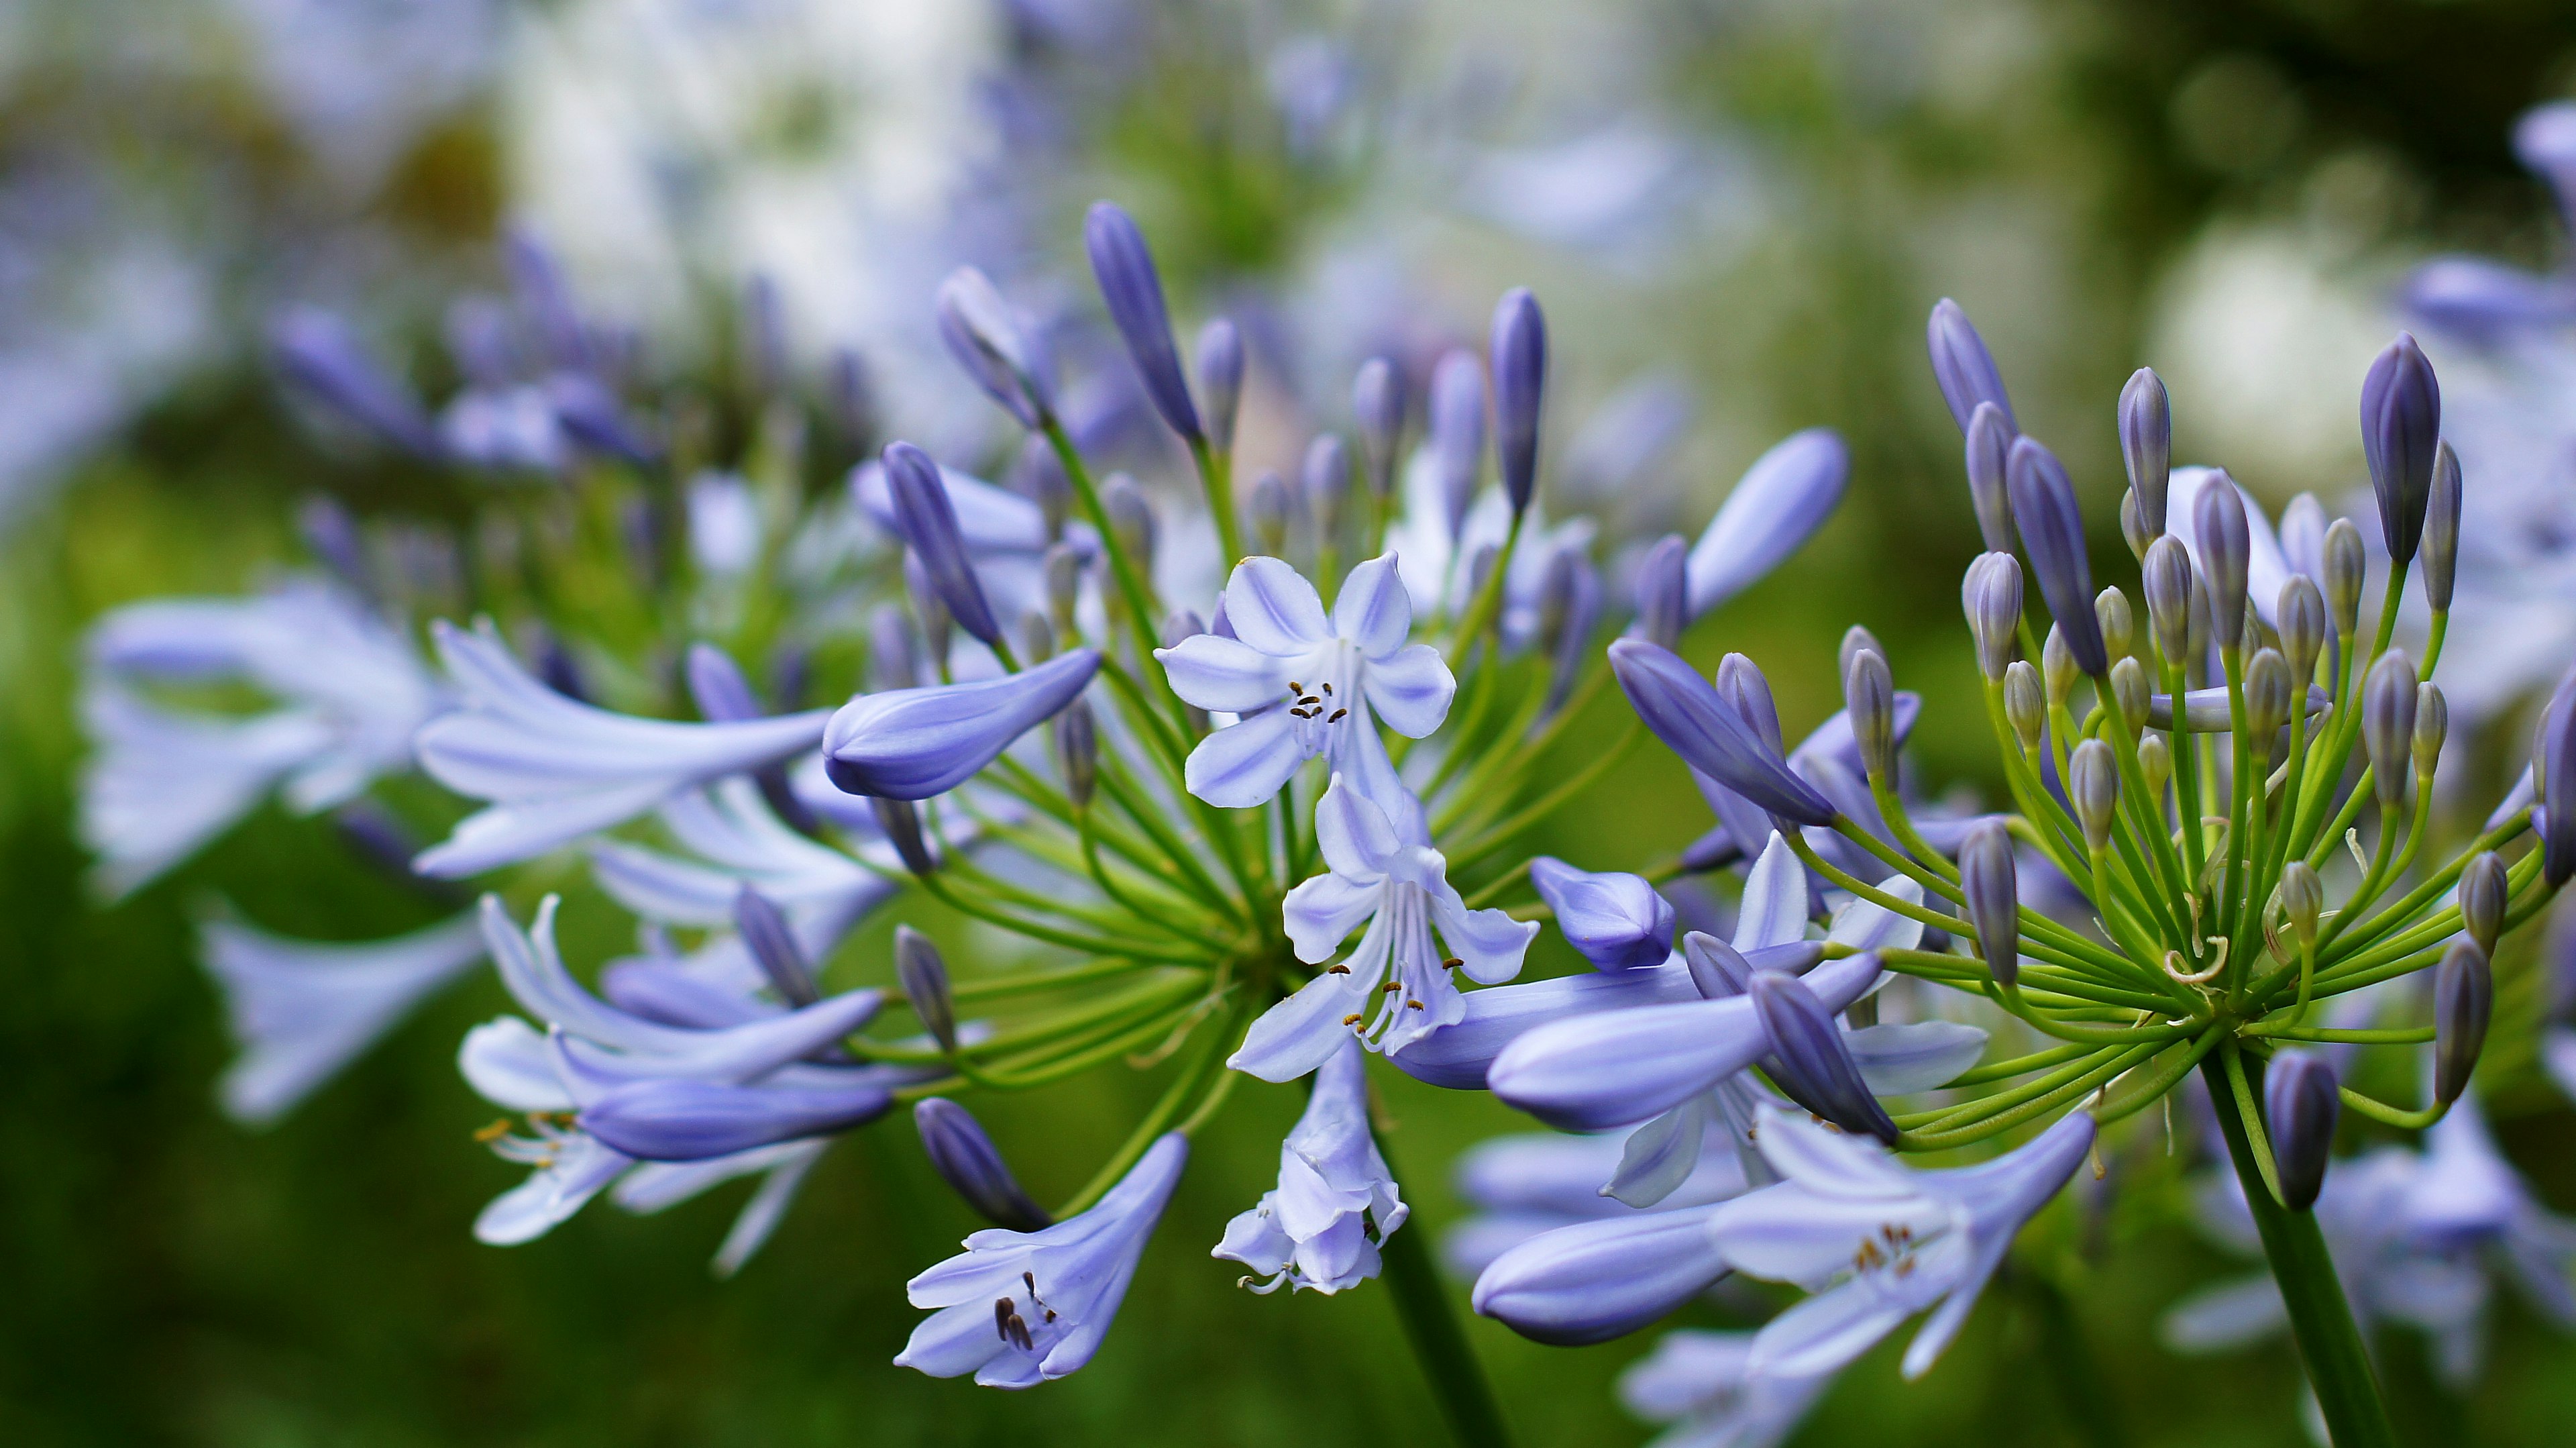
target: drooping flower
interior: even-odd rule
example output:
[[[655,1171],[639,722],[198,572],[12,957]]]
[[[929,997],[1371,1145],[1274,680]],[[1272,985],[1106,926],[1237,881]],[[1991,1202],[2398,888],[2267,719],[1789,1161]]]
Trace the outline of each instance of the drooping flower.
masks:
[[[1437,850],[1405,840],[1384,810],[1337,772],[1316,810],[1316,836],[1329,871],[1292,889],[1283,907],[1286,932],[1299,959],[1313,965],[1329,960],[1351,931],[1367,926],[1357,947],[1255,1021],[1228,1065],[1267,1080],[1288,1081],[1321,1067],[1354,1031],[1369,1048],[1393,1055],[1426,1034],[1461,1019],[1465,1007],[1450,970],[1487,985],[1513,977],[1538,927],[1497,909],[1469,910],[1446,878],[1446,861]]]
[[[1792,1433],[1832,1380],[1832,1374],[1797,1376],[1752,1371],[1756,1333],[1685,1330],[1665,1334],[1652,1353],[1624,1370],[1617,1386],[1622,1404],[1642,1419],[1673,1425],[1649,1443],[1648,1448],[1772,1448]]]
[[[1757,1336],[1749,1367],[1756,1374],[1822,1376],[1847,1365],[1917,1311],[1940,1304],[1904,1354],[1906,1377],[1921,1377],[1951,1342],[2018,1231],[2065,1184],[2090,1150],[2097,1131],[2091,1115],[2074,1111],[2024,1146],[1994,1160],[1965,1168],[1919,1171],[1904,1168],[1884,1149],[1787,1112],[1765,1108],[1757,1129],[1763,1157],[1785,1180],[1713,1209],[1707,1232],[1728,1265],[1754,1276],[1796,1283],[1817,1294],[1774,1319]]]
[[[1175,1132],[1159,1138],[1120,1182],[1088,1211],[1034,1233],[988,1228],[964,1239],[966,1251],[913,1278],[907,1287],[912,1306],[936,1311],[915,1329],[896,1363],[938,1378],[972,1374],[980,1385],[1017,1389],[1068,1375],[1085,1365],[1099,1349],[1188,1155],[1187,1139]]]
[[[463,795],[490,802],[415,862],[421,874],[456,878],[522,860],[640,815],[692,786],[801,754],[819,743],[831,710],[815,710],[742,723],[690,724],[621,715],[568,699],[526,672],[487,623],[470,632],[442,623],[433,629],[440,656],[465,697],[463,706],[422,728],[415,741],[421,764],[434,778]]]
[[[1253,1290],[1266,1294],[1282,1284],[1332,1294],[1378,1275],[1380,1243],[1403,1225],[1409,1213],[1370,1130],[1363,1052],[1356,1040],[1346,1040],[1316,1072],[1308,1107],[1282,1144],[1279,1185],[1230,1222],[1213,1256],[1243,1263],[1264,1279]]]
[[[1239,714],[1241,720],[1202,739],[1188,757],[1184,778],[1192,795],[1225,808],[1249,808],[1269,801],[1302,763],[1320,755],[1393,821],[1408,844],[1428,844],[1418,805],[1396,780],[1375,726],[1379,718],[1403,735],[1419,738],[1438,728],[1446,716],[1456,681],[1434,648],[1407,642],[1413,614],[1392,554],[1357,565],[1345,580],[1329,618],[1314,587],[1285,563],[1264,556],[1236,565],[1220,605],[1234,636],[1199,633],[1155,652],[1179,697],[1196,707]]]

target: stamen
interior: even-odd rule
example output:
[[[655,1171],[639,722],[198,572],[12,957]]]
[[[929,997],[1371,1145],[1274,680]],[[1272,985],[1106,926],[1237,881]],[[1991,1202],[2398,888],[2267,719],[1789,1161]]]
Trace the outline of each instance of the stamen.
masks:
[[[489,1145],[508,1135],[511,1130],[511,1122],[503,1117],[473,1132],[473,1138],[478,1144]]]
[[[1400,982],[1394,981],[1389,981],[1382,986],[1382,991],[1386,993],[1393,993],[1398,991],[1402,988]]]
[[[1462,959],[1454,957],[1443,959],[1442,965],[1444,969],[1454,970],[1462,967],[1464,963]]]
[[[1351,974],[1350,968],[1345,964],[1336,964],[1328,967],[1326,974]]]
[[[1337,708],[1333,714],[1325,721],[1329,724],[1336,723],[1348,715],[1347,708]]]
[[[1305,691],[1301,684],[1293,680],[1289,682],[1288,687],[1292,695],[1303,695]]]
[[[1321,691],[1326,697],[1330,697],[1333,692],[1333,688],[1330,682],[1326,682],[1321,685]]]
[[[1418,1000],[1409,999],[1405,1002],[1406,1008],[1417,1010],[1422,1010],[1426,1009],[1423,1003]]]
[[[1345,1016],[1342,1020],[1342,1024],[1346,1026],[1355,1026],[1362,1020],[1362,1013],[1355,1012]]]

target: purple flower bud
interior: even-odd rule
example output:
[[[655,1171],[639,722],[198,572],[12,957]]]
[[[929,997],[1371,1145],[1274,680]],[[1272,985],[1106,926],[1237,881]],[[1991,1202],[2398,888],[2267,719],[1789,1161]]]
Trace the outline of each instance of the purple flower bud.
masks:
[[[699,642],[692,645],[686,657],[687,686],[702,718],[711,723],[741,722],[765,717],[766,712],[747,678],[729,654],[711,643]]]
[[[2415,717],[2410,749],[2414,768],[2419,779],[2429,781],[2434,777],[2449,725],[2449,715],[2446,697],[2438,686],[2428,680],[2419,684],[2417,689]]]
[[[1284,553],[1292,519],[1292,500],[1286,481],[1274,470],[1263,470],[1255,480],[1246,502],[1247,521],[1256,546],[1261,553],[1275,557]]]
[[[763,399],[783,396],[788,388],[788,347],[779,289],[774,278],[761,272],[752,276],[744,286],[739,324],[742,368],[754,395]]]
[[[2069,761],[2068,794],[2090,849],[2097,851],[2106,848],[2111,834],[2118,791],[2116,761],[2107,742],[2096,737],[2079,743]]]
[[[999,1227],[1018,1232],[1037,1232],[1053,1224],[1053,1218],[1027,1196],[980,1124],[967,1109],[944,1098],[924,1098],[914,1107],[914,1117],[927,1157],[940,1176],[970,1207]]]
[[[1304,492],[1323,538],[1330,541],[1339,535],[1350,482],[1350,463],[1347,449],[1339,436],[1327,433],[1313,438],[1306,451],[1301,474]]]
[[[651,1161],[695,1161],[732,1154],[783,1141],[834,1133],[861,1125],[883,1114],[893,1104],[889,1087],[880,1080],[826,1087],[747,1086],[692,1079],[651,1079],[609,1087],[579,1111],[579,1125],[605,1145],[628,1156]]]
[[[1113,473],[1100,490],[1102,507],[1109,520],[1113,544],[1126,556],[1141,578],[1151,581],[1159,533],[1152,507],[1141,487],[1124,473]]]
[[[1465,349],[1453,349],[1440,357],[1432,376],[1429,402],[1428,441],[1447,514],[1447,526],[1454,537],[1462,525],[1481,471],[1485,426],[1484,378],[1473,354]]]
[[[1997,368],[1979,334],[1956,302],[1944,297],[1931,312],[1926,338],[1936,380],[1957,425],[1964,431],[1970,426],[1976,405],[1989,402],[1999,410],[2006,425],[2018,433],[2017,424]]]
[[[1085,242],[1091,265],[1108,311],[1137,368],[1147,395],[1169,426],[1185,439],[1198,440],[1203,434],[1175,349],[1161,284],[1149,248],[1137,226],[1124,210],[1106,201],[1092,205],[1085,221]]]
[[[1746,655],[1731,652],[1722,658],[1714,683],[1720,697],[1746,725],[1756,739],[1774,753],[1785,753],[1785,746],[1774,695],[1762,670]]]
[[[1798,431],[1766,451],[1745,472],[1691,550],[1689,566],[1689,593],[1692,618],[1705,614],[1763,578],[1819,529],[1835,509],[1847,485],[1850,468],[1849,449],[1833,429],[1818,427]]]
[[[1489,348],[1489,364],[1493,380],[1497,459],[1505,491],[1515,515],[1526,510],[1534,493],[1541,408],[1546,369],[1546,335],[1543,315],[1528,288],[1513,288],[1502,297],[1494,313]]]
[[[2313,944],[2323,911],[2324,891],[2321,875],[2304,861],[2294,859],[2283,867],[2278,888],[2279,897],[2285,918],[2301,943]]]
[[[1965,466],[1971,492],[1972,505],[1987,552],[2008,553],[2013,549],[2013,518],[2007,488],[2008,456],[2015,434],[2003,411],[1992,403],[1980,401],[1965,430]]]
[[[373,432],[419,458],[436,460],[442,452],[432,421],[410,389],[368,355],[343,320],[321,310],[306,308],[289,312],[272,324],[269,340],[275,363],[287,382],[347,420]]]
[[[2170,404],[2166,388],[2153,369],[2140,367],[2125,384],[2118,404],[2119,433],[2125,468],[2136,497],[2140,522],[2151,537],[2165,533],[2171,449]]]
[[[1992,975],[1999,984],[2008,987],[2017,983],[2019,926],[2016,858],[2008,830],[2001,820],[1991,820],[1972,829],[1962,845],[1958,859],[1967,917]]]
[[[796,1008],[812,1005],[821,998],[811,966],[786,917],[772,901],[747,882],[738,889],[734,904],[734,919],[744,945],[777,994]]]
[[[1801,979],[1774,972],[1755,972],[1748,991],[1781,1068],[1779,1083],[1812,1112],[1850,1132],[1871,1134],[1892,1147],[1898,1130],[1865,1085],[1839,1026]]]
[[[2304,574],[2295,574],[2282,586],[2276,607],[2276,619],[2284,657],[2293,686],[2305,686],[2314,679],[2316,663],[2324,648],[2327,625],[2324,599],[2315,581]]]
[[[2430,491],[2441,418],[2439,387],[2431,365],[2412,336],[2403,332],[2372,363],[2363,385],[2360,415],[2365,454],[2381,516],[2386,549],[2393,563],[2402,568],[2414,560],[2421,538]]]
[[[2554,889],[2576,874],[2576,709],[2562,691],[2545,715],[2544,747],[2536,756],[2542,808],[2538,815],[2543,847],[2543,877]]]
[[[2288,722],[2293,701],[2289,667],[2279,651],[2266,647],[2257,650],[2245,666],[2242,690],[2249,738],[2257,742],[2257,747],[2267,749],[2275,732]],[[2138,721],[2142,726],[2146,721],[2142,715]]]
[[[941,953],[929,938],[907,925],[897,925],[893,942],[897,978],[919,1022],[944,1051],[954,1052],[957,1047],[957,1026],[949,979]]]
[[[906,869],[917,876],[931,874],[938,865],[928,846],[915,805],[907,800],[872,796],[867,800],[880,831],[894,846]]]
[[[2209,589],[2212,626],[2224,652],[2235,653],[2244,632],[2251,547],[2248,522],[2242,497],[2233,480],[2221,471],[2198,491],[2194,523],[2201,547],[2205,586]]]
[[[345,507],[329,495],[315,494],[304,501],[297,513],[297,530],[306,547],[321,561],[342,584],[363,597],[374,597],[377,590],[357,523]]]
[[[2046,702],[2039,672],[2026,660],[2016,660],[2007,668],[2004,680],[2004,707],[2008,722],[2026,751],[2036,750],[2046,727]]]
[[[1873,649],[1863,648],[1852,654],[1844,673],[1845,706],[1851,729],[1869,777],[1893,785],[1895,778],[1895,693],[1891,673],[1885,659]]]
[[[2117,658],[2131,655],[2134,638],[2134,611],[2125,594],[2117,586],[2104,588],[2095,598],[2096,617],[2109,654]]]
[[[888,488],[902,534],[933,589],[958,624],[988,646],[998,644],[1001,634],[972,566],[953,505],[936,464],[916,446],[900,441],[887,445],[882,456]]]
[[[2325,531],[2323,591],[2338,638],[2349,648],[2357,633],[2360,603],[2366,581],[2367,555],[2358,527],[2348,519],[2338,518]]]
[[[2441,442],[2437,448],[2421,550],[2424,567],[2424,588],[2428,606],[2437,614],[2450,609],[2455,584],[2462,510],[2462,474],[2456,454],[2447,442]]]
[[[1679,534],[1668,534],[1649,548],[1638,563],[1635,574],[1635,621],[1631,633],[1667,649],[1676,648],[1688,619],[1685,566],[1689,547]]]
[[[2485,1041],[2491,1019],[2493,996],[2492,974],[2486,953],[2469,940],[2453,940],[2437,968],[2434,986],[2435,1042],[2435,1098],[2444,1105],[2456,1101],[2466,1088]]]
[[[1041,559],[1041,570],[1049,617],[1059,634],[1066,640],[1078,638],[1080,632],[1076,614],[1085,562],[1082,552],[1071,545],[1059,542],[1050,545]]]
[[[2002,680],[2011,663],[2022,613],[2024,591],[2019,561],[2009,552],[1987,552],[1971,563],[1963,590],[1963,602],[1981,670],[1989,680]]]
[[[2023,544],[2045,600],[2079,669],[2085,674],[2100,675],[2109,662],[2093,607],[2094,594],[2082,522],[2070,480],[2053,454],[2036,440],[2025,437],[2016,440],[2008,461],[2009,492]]]
[[[1574,1346],[1608,1341],[1663,1317],[1725,1274],[1727,1267],[1706,1232],[1710,1206],[1622,1215],[1549,1230],[1502,1253],[1479,1275],[1471,1300],[1475,1312],[1501,1321],[1525,1337],[1549,1345]]]
[[[637,464],[650,463],[660,456],[660,446],[636,427],[615,394],[599,379],[586,373],[557,373],[544,384],[547,402],[564,434],[593,451]]]
[[[857,696],[833,715],[823,738],[827,772],[834,785],[848,793],[902,800],[919,800],[947,791],[976,774],[1024,732],[1059,712],[1086,687],[1101,661],[1097,650],[1081,646],[1017,674],[981,681]]]
[[[827,363],[826,392],[830,416],[843,439],[857,444],[870,437],[878,423],[878,406],[876,392],[868,364],[856,349],[841,345],[831,350]]]
[[[1375,497],[1384,500],[1391,494],[1407,403],[1403,376],[1390,359],[1376,356],[1361,364],[1354,381],[1353,404],[1369,480]]]
[[[1530,861],[1529,876],[1540,896],[1554,912],[1559,930],[1571,945],[1600,971],[1615,971],[1659,966],[1669,958],[1676,917],[1674,910],[1643,877],[1630,873],[1587,873],[1553,857],[1539,856]]]
[[[1830,825],[1836,813],[1821,794],[1789,770],[1776,749],[1761,741],[1710,684],[1671,651],[1642,639],[1621,639],[1609,647],[1612,670],[1641,720],[1684,761],[1765,809],[1805,826]]]
[[[1078,808],[1088,805],[1096,789],[1098,752],[1097,727],[1093,713],[1086,699],[1077,697],[1050,722],[1050,745],[1066,796]]]
[[[984,272],[967,266],[949,275],[937,293],[937,315],[942,340],[958,364],[994,400],[1027,428],[1039,428],[1053,410],[1053,369],[1049,355],[1026,319],[1007,303]]]
[[[1070,480],[1048,437],[1033,433],[1026,437],[1013,465],[1010,478],[1013,489],[1038,505],[1046,539],[1052,544],[1062,542],[1073,499]]]
[[[2293,1211],[2307,1211],[2317,1200],[2327,1169],[2340,1110],[2338,1083],[2332,1067],[2321,1057],[2300,1050],[2285,1050],[2270,1061],[2264,1085],[2264,1114],[2284,1203]]]
[[[2402,649],[2392,648],[2374,663],[2363,685],[2361,734],[2374,776],[2375,789],[2382,811],[2392,815],[2402,805],[2408,778],[2408,765],[2417,705],[2417,678],[2410,660]]]
[[[1210,444],[1219,452],[1231,452],[1245,371],[1245,353],[1240,331],[1230,319],[1220,316],[1207,322],[1200,333],[1194,358]]]
[[[1749,991],[1753,966],[1728,941],[1706,932],[1692,931],[1684,934],[1682,946],[1686,967],[1694,987],[1704,999],[1715,1000],[1744,995]]]
[[[868,667],[875,689],[879,692],[913,688],[919,683],[919,677],[911,631],[900,606],[889,603],[880,605],[870,614]]]
[[[2509,883],[2504,863],[2493,851],[2483,851],[2471,858],[2460,876],[2456,895],[2464,932],[2491,958],[2495,949],[2509,901]]]

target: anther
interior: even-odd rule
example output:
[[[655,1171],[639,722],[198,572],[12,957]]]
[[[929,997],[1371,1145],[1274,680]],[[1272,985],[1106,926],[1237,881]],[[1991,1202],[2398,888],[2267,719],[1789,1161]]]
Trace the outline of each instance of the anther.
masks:
[[[473,1139],[480,1144],[489,1145],[507,1136],[511,1130],[511,1122],[503,1117],[473,1132]]]
[[[1444,969],[1457,969],[1462,967],[1464,963],[1460,958],[1452,957],[1446,959],[1442,962]]]
[[[1343,1017],[1342,1024],[1346,1026],[1354,1026],[1360,1022],[1362,1018],[1361,1013],[1355,1012]]]
[[[1327,697],[1331,696],[1333,692],[1333,687],[1328,681],[1320,686],[1322,694]]]
[[[1422,1010],[1426,1009],[1423,1003],[1417,1000],[1408,999],[1405,1004],[1407,1008],[1417,1010]]]
[[[1398,991],[1402,988],[1400,982],[1394,981],[1389,981],[1381,988],[1384,993],[1393,993]]]
[[[1350,968],[1345,964],[1336,964],[1328,967],[1326,974],[1350,974]]]
[[[1338,722],[1346,716],[1349,711],[1345,708],[1337,708],[1333,714],[1325,721],[1329,724]]]

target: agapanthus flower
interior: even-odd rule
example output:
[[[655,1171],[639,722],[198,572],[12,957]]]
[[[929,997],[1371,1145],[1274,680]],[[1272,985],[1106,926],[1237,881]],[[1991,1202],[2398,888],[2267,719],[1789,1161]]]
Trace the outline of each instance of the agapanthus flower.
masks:
[[[1451,1226],[1441,1238],[1443,1260],[1454,1273],[1471,1281],[1506,1250],[1544,1233],[1580,1223],[1703,1206],[1741,1194],[1747,1184],[1742,1164],[1730,1153],[1704,1153],[1685,1181],[1650,1207],[1634,1207],[1605,1193],[1601,1185],[1617,1172],[1626,1146],[1620,1134],[1574,1135],[1540,1131],[1489,1138],[1461,1154],[1451,1174],[1458,1195],[1476,1207],[1478,1213]]]
[[[1363,1053],[1356,1040],[1348,1040],[1317,1069],[1307,1110],[1281,1144],[1279,1185],[1230,1222],[1213,1256],[1244,1263],[1262,1280],[1244,1279],[1257,1292],[1268,1293],[1282,1284],[1332,1294],[1378,1275],[1380,1243],[1404,1224],[1409,1212],[1371,1133]]]
[[[1831,1374],[1798,1376],[1752,1370],[1757,1333],[1686,1330],[1666,1334],[1649,1355],[1624,1369],[1617,1386],[1621,1403],[1638,1417],[1670,1425],[1647,1448],[1772,1448],[1791,1434],[1833,1379]]]

